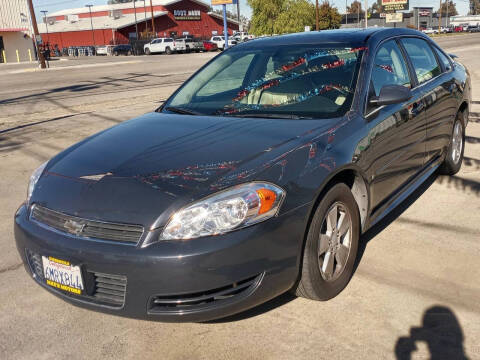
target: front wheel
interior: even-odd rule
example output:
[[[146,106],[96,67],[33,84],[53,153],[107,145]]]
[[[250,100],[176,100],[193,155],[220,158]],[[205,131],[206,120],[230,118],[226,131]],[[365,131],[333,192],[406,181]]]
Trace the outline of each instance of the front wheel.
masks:
[[[148,55],[152,54],[151,53],[151,50],[148,48],[145,49],[145,54]]]
[[[342,183],[333,186],[325,195],[316,210],[311,222],[306,241],[303,256],[303,262],[300,280],[295,290],[296,295],[315,300],[327,300],[333,298],[345,288],[352,276],[357,253],[360,229],[359,211],[355,200],[348,186]]]
[[[171,51],[170,47],[168,47],[165,49],[165,53],[168,55],[172,54],[172,49]]]
[[[461,111],[457,116],[455,121],[449,146],[447,150],[446,156],[444,161],[439,169],[439,173],[443,175],[454,175],[460,170],[463,159],[464,152],[465,136],[465,114]]]

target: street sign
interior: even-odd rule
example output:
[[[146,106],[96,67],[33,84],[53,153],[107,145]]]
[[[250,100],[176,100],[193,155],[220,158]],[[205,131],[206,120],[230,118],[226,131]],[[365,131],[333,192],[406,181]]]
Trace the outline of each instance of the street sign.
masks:
[[[37,35],[35,36],[37,44],[42,44],[42,39],[41,35]]]
[[[381,0],[384,11],[389,12],[399,10],[408,10],[409,8],[409,0]]]
[[[387,13],[386,16],[386,23],[391,23],[402,22],[403,20],[403,13]]]
[[[232,4],[236,4],[236,0],[211,0],[211,4],[212,6],[217,5],[223,5]]]

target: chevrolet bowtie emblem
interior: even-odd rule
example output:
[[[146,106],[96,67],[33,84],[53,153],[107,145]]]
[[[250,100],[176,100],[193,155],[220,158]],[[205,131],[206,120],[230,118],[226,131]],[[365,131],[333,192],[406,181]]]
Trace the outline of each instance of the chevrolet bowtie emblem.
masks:
[[[105,177],[105,176],[109,176],[114,175],[110,172],[109,172],[102,174],[98,174],[90,175],[80,176],[81,179],[91,180],[94,181],[98,181]]]
[[[81,234],[85,226],[85,224],[83,224],[76,222],[72,220],[68,220],[64,222],[64,227],[68,233],[78,236]]]

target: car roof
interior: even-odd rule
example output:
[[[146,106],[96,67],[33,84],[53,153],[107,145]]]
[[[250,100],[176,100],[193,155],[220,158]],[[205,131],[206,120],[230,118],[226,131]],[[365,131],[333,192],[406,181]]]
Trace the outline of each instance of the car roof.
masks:
[[[242,46],[257,45],[293,45],[301,43],[329,43],[333,44],[338,43],[365,43],[368,39],[374,35],[377,38],[384,38],[392,36],[405,35],[415,35],[425,37],[422,33],[416,30],[405,28],[392,28],[373,27],[365,29],[353,28],[344,29],[328,30],[314,31],[275,36],[258,38],[242,44]]]

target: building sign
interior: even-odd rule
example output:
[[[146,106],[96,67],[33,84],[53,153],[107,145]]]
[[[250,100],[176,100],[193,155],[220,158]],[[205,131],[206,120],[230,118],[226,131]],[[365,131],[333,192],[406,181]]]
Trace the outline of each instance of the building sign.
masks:
[[[382,0],[382,6],[384,10],[385,11],[389,12],[399,10],[408,10],[409,8],[409,0]]]
[[[174,10],[174,16],[175,20],[200,20],[201,18],[201,11],[199,10]]]
[[[387,13],[386,16],[386,23],[393,23],[402,22],[403,20],[403,13],[399,12],[400,13]]]
[[[236,1],[234,0],[211,0],[211,5],[219,5],[236,4]]]
[[[420,9],[418,13],[419,16],[430,16],[431,14],[432,13],[428,10],[422,9]]]

